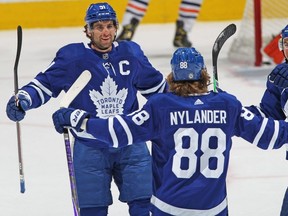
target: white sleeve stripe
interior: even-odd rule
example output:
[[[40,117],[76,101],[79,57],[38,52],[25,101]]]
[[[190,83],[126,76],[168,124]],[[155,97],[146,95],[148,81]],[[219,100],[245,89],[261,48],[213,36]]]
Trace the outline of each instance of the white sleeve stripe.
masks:
[[[38,87],[44,92],[51,97],[52,97],[52,92],[40,83],[37,79],[33,79],[32,82],[33,83]]]
[[[43,69],[42,73],[45,73],[49,68],[55,64],[54,60],[53,62],[51,62],[49,66],[44,70]]]
[[[138,91],[142,94],[148,94],[156,92],[161,86],[161,89],[165,87],[165,83],[166,81],[164,77],[163,78],[162,82],[158,85],[152,88],[145,90],[141,91],[141,90]]]
[[[35,89],[38,93],[41,100],[41,104],[43,105],[45,101],[45,99],[42,91],[40,91],[42,90],[37,87],[39,86],[32,85],[28,85],[31,87]]]
[[[117,118],[117,119],[122,126],[126,133],[128,141],[128,145],[132,144],[133,143],[133,139],[132,134],[127,124],[123,119],[121,116],[117,115],[114,117]]]
[[[254,139],[253,144],[253,145],[257,145],[258,144],[260,139],[263,134],[268,121],[267,117],[266,119],[265,117],[262,123],[261,127],[258,133]]]
[[[274,121],[275,124],[274,129],[274,133],[272,138],[269,144],[268,148],[269,150],[273,149],[274,146],[279,133],[279,123],[278,121]]]
[[[113,147],[116,148],[118,147],[118,141],[113,125],[113,119],[114,119],[113,117],[109,117],[108,120],[108,124],[109,132],[111,136],[113,143]]]

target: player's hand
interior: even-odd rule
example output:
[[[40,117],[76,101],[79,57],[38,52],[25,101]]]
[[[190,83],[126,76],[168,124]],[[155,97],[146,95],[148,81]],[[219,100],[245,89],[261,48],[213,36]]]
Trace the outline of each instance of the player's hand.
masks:
[[[288,65],[287,63],[283,63],[278,65],[277,65],[269,75],[268,78],[270,82],[279,87],[283,88],[287,88],[288,86]]]
[[[20,90],[17,94],[17,95],[11,97],[8,102],[6,108],[6,113],[9,119],[16,122],[17,121],[21,121],[25,116],[27,110],[29,110],[32,104],[30,96],[26,91]]]
[[[89,117],[89,114],[83,110],[70,108],[62,108],[53,113],[52,117],[54,125],[55,128],[57,132],[61,134],[64,132],[64,128],[73,128],[77,131],[79,132],[82,131],[81,126],[84,120],[84,119]]]

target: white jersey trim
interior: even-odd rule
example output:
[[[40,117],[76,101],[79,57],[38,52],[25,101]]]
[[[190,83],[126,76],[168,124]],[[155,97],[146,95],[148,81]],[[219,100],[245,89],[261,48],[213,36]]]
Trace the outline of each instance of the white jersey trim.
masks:
[[[119,147],[118,146],[118,141],[115,131],[113,127],[113,118],[111,117],[109,117],[108,120],[109,133],[110,133],[112,140],[114,149],[115,148]]]
[[[131,132],[127,124],[123,119],[121,116],[117,115],[115,117],[119,122],[122,126],[127,136],[128,141],[128,145],[134,144],[133,143],[133,137]]]
[[[145,90],[141,91],[140,89],[139,92],[143,95],[157,92],[158,88],[159,89],[158,93],[162,93],[163,92],[165,88],[164,89],[166,81],[166,80],[163,76],[163,79],[160,84],[152,88]]]
[[[275,126],[274,127],[274,133],[272,138],[269,144],[268,149],[268,150],[272,150],[275,145],[275,143],[278,137],[279,131],[279,121],[274,121]]]
[[[259,143],[260,139],[262,136],[265,130],[266,126],[268,122],[268,120],[269,119],[265,118],[264,119],[261,126],[259,131],[253,141],[253,145],[256,145],[256,147]]]
[[[43,93],[44,92],[50,97],[52,97],[52,92],[40,83],[37,79],[34,79],[30,82],[34,84],[32,85],[31,83],[29,86],[35,89],[39,95],[40,98],[43,106],[44,102],[45,104],[45,97]]]
[[[214,216],[222,212],[227,206],[227,198],[226,198],[218,205],[213,208],[206,210],[202,210],[188,209],[176,207],[164,202],[153,195],[152,195],[151,199],[151,203],[156,207],[162,211],[169,214],[177,216],[189,216],[193,215],[210,216]]]

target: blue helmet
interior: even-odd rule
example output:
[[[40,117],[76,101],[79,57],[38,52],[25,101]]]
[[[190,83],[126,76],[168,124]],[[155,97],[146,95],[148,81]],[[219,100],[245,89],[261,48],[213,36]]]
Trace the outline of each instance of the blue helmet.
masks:
[[[174,81],[190,81],[199,80],[201,77],[201,72],[205,67],[204,60],[202,56],[196,49],[192,47],[193,48],[179,48],[175,51],[173,55],[170,63],[171,63],[172,72]]]
[[[281,35],[282,39],[287,38],[288,36],[288,25],[282,30]]]
[[[87,10],[85,18],[85,21],[88,25],[89,26],[95,22],[101,21],[110,20],[114,21],[114,24],[117,25],[117,20],[116,13],[112,7],[107,3],[94,3],[96,4],[91,4]]]
[[[288,24],[283,30],[282,28],[281,34],[281,38],[279,40],[279,45],[278,43],[279,49],[281,52],[283,49],[283,40],[284,38],[288,38]]]

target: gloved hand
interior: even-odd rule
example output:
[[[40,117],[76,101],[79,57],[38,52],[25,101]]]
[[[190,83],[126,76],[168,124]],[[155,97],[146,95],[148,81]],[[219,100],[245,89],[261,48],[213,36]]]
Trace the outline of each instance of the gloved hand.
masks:
[[[64,128],[73,128],[77,131],[79,132],[82,131],[81,126],[84,120],[84,119],[89,117],[89,114],[83,110],[70,108],[62,108],[53,113],[52,117],[53,119],[54,126],[57,132],[61,134],[64,132]]]
[[[284,63],[277,65],[269,75],[268,78],[270,82],[279,87],[285,88],[288,87],[288,65],[287,63]]]
[[[26,91],[20,90],[16,95],[11,97],[8,102],[6,108],[6,113],[9,119],[16,122],[17,121],[21,121],[24,117],[26,113],[27,110],[29,110],[32,104],[32,101],[30,96]]]

